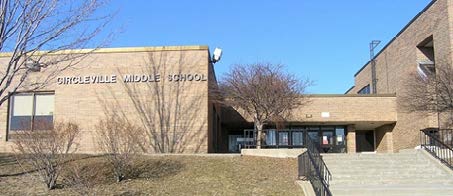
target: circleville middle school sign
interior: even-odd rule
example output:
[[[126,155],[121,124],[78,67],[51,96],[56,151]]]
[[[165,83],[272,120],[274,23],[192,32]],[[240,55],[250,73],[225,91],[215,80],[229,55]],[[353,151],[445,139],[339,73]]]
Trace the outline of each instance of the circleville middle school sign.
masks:
[[[119,79],[117,75],[98,75],[76,76],[66,76],[57,78],[57,84],[60,85],[83,84],[94,84],[113,83],[117,83],[119,80],[125,83],[129,83],[152,82],[159,82],[162,80],[162,76],[159,74],[125,74]],[[207,81],[206,75],[197,73],[191,74],[192,73],[187,74],[183,74],[179,73],[180,74],[167,74],[166,80],[172,82],[197,81]]]

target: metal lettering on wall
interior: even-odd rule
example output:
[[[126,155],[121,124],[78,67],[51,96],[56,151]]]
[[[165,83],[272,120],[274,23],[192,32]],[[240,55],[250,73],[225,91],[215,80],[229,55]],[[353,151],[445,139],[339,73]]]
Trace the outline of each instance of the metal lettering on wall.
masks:
[[[120,78],[117,77],[117,75],[103,75],[81,76],[73,76],[57,77],[57,85],[83,84],[95,84],[112,83],[116,83],[119,81],[126,83],[134,83],[155,82],[159,82],[165,79],[171,82],[183,82],[187,81],[191,82],[193,81],[197,82],[202,81],[207,81],[207,78],[205,74],[192,74],[170,74],[166,76],[168,77],[163,77],[159,74],[125,74]]]

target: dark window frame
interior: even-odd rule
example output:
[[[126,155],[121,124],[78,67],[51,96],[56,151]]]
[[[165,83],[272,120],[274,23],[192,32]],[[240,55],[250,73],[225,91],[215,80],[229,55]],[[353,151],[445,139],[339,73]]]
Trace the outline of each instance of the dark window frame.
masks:
[[[365,86],[358,91],[357,94],[371,94],[371,91],[370,84],[369,84]]]

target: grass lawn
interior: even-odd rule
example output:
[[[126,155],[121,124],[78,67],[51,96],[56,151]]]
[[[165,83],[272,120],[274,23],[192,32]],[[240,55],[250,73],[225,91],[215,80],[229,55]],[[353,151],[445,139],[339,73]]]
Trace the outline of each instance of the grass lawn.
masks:
[[[297,159],[284,159],[253,157],[242,157],[212,156],[208,157],[198,156],[142,156],[134,161],[135,169],[130,175],[131,179],[116,183],[110,173],[111,167],[105,162],[104,157],[81,156],[79,159],[67,164],[75,164],[83,166],[87,170],[83,170],[90,180],[90,195],[303,195],[301,188],[295,182],[297,175]],[[8,154],[0,154],[0,195],[77,195],[77,188],[64,183],[67,172],[63,173],[57,189],[49,191],[34,177],[35,172],[23,173],[24,169],[17,164],[13,156]]]

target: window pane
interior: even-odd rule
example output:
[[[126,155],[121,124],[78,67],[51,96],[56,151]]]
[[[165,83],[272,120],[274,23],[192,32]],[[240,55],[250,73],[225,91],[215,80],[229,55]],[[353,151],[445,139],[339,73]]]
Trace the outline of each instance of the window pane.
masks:
[[[36,99],[35,114],[37,116],[52,116],[54,112],[54,95],[36,95]]]
[[[345,145],[345,129],[343,128],[336,128],[336,145]]]
[[[268,145],[276,145],[276,135],[275,130],[268,130],[266,134],[266,135],[265,139],[266,137],[265,144]]]
[[[31,128],[31,123],[33,108],[33,95],[29,94],[25,94],[21,95],[15,95],[11,97],[11,107],[10,126],[9,124],[10,130],[30,130]]]
[[[311,140],[319,145],[319,141],[320,143],[319,138],[318,131],[314,132],[312,131],[308,131],[308,136]]]
[[[370,92],[370,85],[368,85],[364,87],[358,91],[358,94],[370,94],[371,90]]]
[[[323,131],[322,136],[323,136],[322,139],[322,144],[324,145],[333,144],[333,132],[329,131]]]
[[[11,131],[18,130],[30,130],[31,128],[31,116],[12,116],[10,120],[10,124],[9,126]]]
[[[12,110],[12,115],[15,116],[31,116],[33,111],[33,95],[14,95],[12,105],[13,103]]]
[[[279,145],[288,145],[289,143],[288,132],[279,132]]]
[[[303,132],[292,132],[292,144],[295,145],[303,145]]]
[[[49,130],[53,128],[53,116],[35,116],[34,119],[33,126],[33,130]]]

